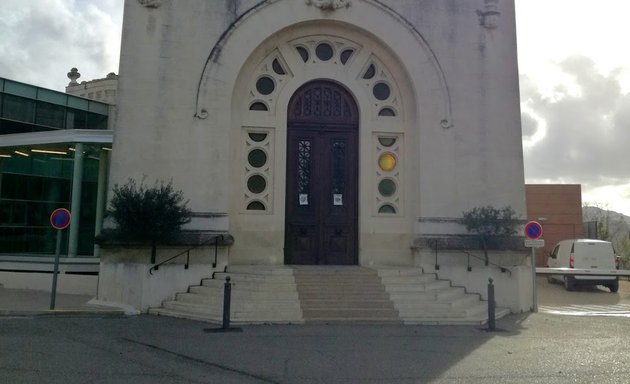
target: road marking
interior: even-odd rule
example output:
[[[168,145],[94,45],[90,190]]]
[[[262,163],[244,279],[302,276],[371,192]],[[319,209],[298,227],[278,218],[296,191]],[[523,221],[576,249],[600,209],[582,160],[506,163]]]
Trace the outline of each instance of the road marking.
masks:
[[[557,306],[545,306],[543,305],[539,306],[539,312],[559,315],[578,316],[598,316],[621,317],[630,317],[630,304],[618,304],[616,305],[579,305]]]

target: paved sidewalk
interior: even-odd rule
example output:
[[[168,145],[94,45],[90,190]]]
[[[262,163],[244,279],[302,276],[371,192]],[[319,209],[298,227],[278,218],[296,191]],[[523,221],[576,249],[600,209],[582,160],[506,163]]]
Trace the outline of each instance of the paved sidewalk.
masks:
[[[51,293],[44,291],[24,289],[13,289],[5,288],[0,286],[0,316],[76,316],[120,316],[124,315],[124,311],[112,307],[108,307],[89,304],[93,297],[89,295],[61,294],[56,295],[54,311],[50,309],[51,299]]]

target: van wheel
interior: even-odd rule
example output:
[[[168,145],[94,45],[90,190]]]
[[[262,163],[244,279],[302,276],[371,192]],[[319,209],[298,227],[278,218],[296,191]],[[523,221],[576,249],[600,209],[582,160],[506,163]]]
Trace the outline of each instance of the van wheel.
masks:
[[[567,291],[573,291],[575,287],[574,284],[574,283],[570,277],[568,276],[564,276],[564,286]]]
[[[606,285],[607,289],[608,287],[611,293],[615,293],[618,292],[619,286],[618,281],[617,280],[615,283],[608,285]]]

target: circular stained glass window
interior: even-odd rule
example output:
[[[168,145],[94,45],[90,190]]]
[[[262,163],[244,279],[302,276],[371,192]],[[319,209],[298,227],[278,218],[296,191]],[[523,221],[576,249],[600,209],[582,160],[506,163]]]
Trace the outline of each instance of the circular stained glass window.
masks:
[[[394,181],[390,179],[383,179],[378,185],[378,189],[380,194],[386,197],[390,197],[394,195],[395,194],[397,189],[396,185]]]
[[[259,201],[252,201],[254,202],[250,202],[247,206],[247,210],[264,211],[265,209],[265,207],[263,203]]]
[[[382,101],[387,100],[390,96],[390,88],[387,84],[383,83],[377,83],[373,88],[373,94],[375,98]]]
[[[380,207],[378,212],[380,213],[391,214],[395,214],[396,212],[396,208],[389,204],[386,204]]]
[[[252,175],[247,181],[247,187],[249,191],[253,193],[258,194],[264,191],[266,187],[266,180],[260,175]]]
[[[274,90],[275,88],[275,84],[272,78],[271,78],[267,76],[262,76],[256,83],[256,88],[259,93],[263,95],[267,95],[271,94]]]
[[[326,43],[320,43],[316,48],[315,52],[318,58],[323,61],[326,61],[331,59],[333,55],[333,49],[330,44]]]
[[[267,155],[266,154],[263,150],[259,149],[255,149],[251,151],[250,151],[248,155],[248,161],[249,163],[252,167],[259,168],[266,164],[267,159]]]
[[[388,172],[392,171],[396,166],[397,161],[395,155],[389,152],[387,152],[380,155],[378,161],[379,166],[383,171]]]

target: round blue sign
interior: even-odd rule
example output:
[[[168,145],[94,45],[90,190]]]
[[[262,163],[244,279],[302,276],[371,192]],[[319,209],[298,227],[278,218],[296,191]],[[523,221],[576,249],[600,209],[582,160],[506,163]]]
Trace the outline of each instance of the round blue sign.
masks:
[[[542,236],[543,232],[541,224],[537,222],[533,221],[529,222],[525,225],[525,234],[529,239],[536,240],[540,238]]]
[[[71,215],[67,209],[63,208],[59,208],[54,210],[50,217],[50,222],[53,228],[60,230],[68,227],[70,223]]]

